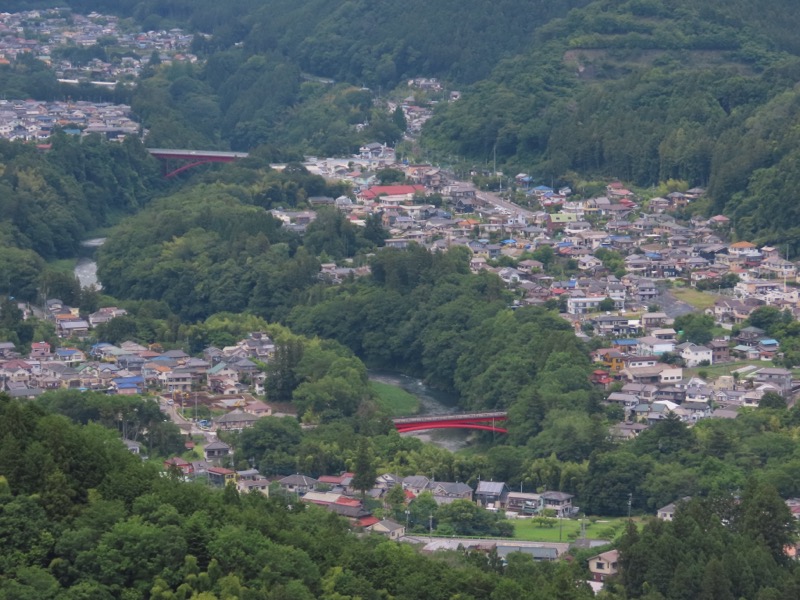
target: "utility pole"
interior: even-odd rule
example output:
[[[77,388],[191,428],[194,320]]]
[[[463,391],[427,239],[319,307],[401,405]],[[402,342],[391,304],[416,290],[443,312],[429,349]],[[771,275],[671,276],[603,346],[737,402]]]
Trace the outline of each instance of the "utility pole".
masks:
[[[630,521],[631,516],[632,498],[632,493],[629,493],[628,504],[628,518]]]
[[[432,514],[429,514],[429,537],[432,537]]]

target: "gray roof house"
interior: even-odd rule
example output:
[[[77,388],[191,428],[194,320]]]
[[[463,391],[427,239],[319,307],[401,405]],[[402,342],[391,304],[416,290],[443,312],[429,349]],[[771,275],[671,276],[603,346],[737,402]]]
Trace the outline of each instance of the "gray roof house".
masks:
[[[478,503],[484,506],[489,504],[500,505],[504,505],[509,492],[507,485],[503,482],[479,481],[475,494],[475,498]]]

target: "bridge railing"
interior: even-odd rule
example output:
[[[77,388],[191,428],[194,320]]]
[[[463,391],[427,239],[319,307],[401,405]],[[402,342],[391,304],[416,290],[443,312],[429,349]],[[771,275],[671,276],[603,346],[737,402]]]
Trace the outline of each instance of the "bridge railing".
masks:
[[[507,419],[507,411],[496,411],[494,412],[472,413],[456,413],[410,417],[394,418],[393,421],[396,424],[405,424],[444,421],[465,420],[478,420]]]

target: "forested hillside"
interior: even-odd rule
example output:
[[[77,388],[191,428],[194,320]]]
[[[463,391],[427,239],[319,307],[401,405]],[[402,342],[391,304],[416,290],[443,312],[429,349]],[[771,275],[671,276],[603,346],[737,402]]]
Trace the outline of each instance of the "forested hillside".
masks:
[[[164,186],[156,161],[149,156],[140,141],[131,138],[122,144],[107,144],[96,136],[81,140],[61,134],[51,138],[52,148],[48,153],[41,153],[32,145],[0,141],[0,293],[9,293],[25,300],[36,300],[45,260],[75,256],[81,242],[91,230],[111,224],[123,216],[140,210]]]
[[[539,29],[536,48],[500,63],[489,78],[471,88],[462,101],[442,107],[425,132],[428,144],[442,155],[460,154],[484,163],[495,155],[513,171],[522,170],[542,181],[566,180],[574,184],[592,175],[619,178],[646,187],[673,177],[707,187],[715,210],[733,218],[739,236],[795,246],[797,217],[793,212],[797,173],[793,133],[798,117],[795,84],[800,73],[795,32],[798,18],[788,3],[762,2],[672,2],[644,0],[624,3],[597,1]]]
[[[187,322],[197,321],[219,311],[239,312],[247,310],[274,321],[285,316],[307,289],[318,282],[320,258],[335,259],[350,257],[381,245],[385,235],[377,217],[370,217],[366,227],[357,228],[335,209],[322,210],[307,228],[303,239],[288,230],[265,209],[307,207],[306,198],[316,195],[338,195],[345,189],[339,184],[328,184],[322,177],[310,175],[301,165],[291,165],[281,172],[272,170],[252,158],[249,167],[231,167],[222,172],[211,172],[183,190],[155,201],[138,214],[122,223],[98,253],[98,271],[105,288],[111,295],[134,300],[159,300]]]
[[[241,496],[232,485],[225,492],[160,474],[157,465],[145,463],[127,451],[114,432],[95,424],[81,427],[31,404],[23,405],[0,394],[0,538],[4,543],[0,567],[0,596],[17,600],[195,599],[234,598],[257,600],[432,599],[484,599],[519,598],[524,590],[538,590],[530,598],[590,599],[589,586],[573,584],[581,577],[579,564],[537,565],[528,557],[515,557],[508,577],[501,578],[499,563],[458,553],[438,560],[421,555],[410,546],[375,536],[360,538],[349,532],[345,520],[321,508],[257,494]]]
[[[463,158],[476,165],[496,158],[507,172],[528,172],[541,182],[563,181],[574,185],[590,177],[620,178],[644,188],[672,178],[708,188],[712,210],[732,217],[739,237],[788,246],[796,253],[797,223],[793,200],[798,182],[795,130],[800,46],[795,35],[800,19],[789,0],[690,2],[686,0],[574,0],[548,3],[536,1],[405,3],[252,1],[227,3],[142,0],[119,3],[102,0],[73,0],[75,9],[113,12],[131,17],[145,29],[185,26],[198,33],[192,48],[203,61],[197,66],[152,67],[131,97],[133,106],[151,132],[148,145],[248,149],[263,145],[265,155],[280,161],[308,154],[349,154],[367,140],[396,144],[403,132],[372,94],[390,91],[410,77],[437,77],[463,91],[462,101],[441,104],[423,139],[423,152],[438,161]],[[36,89],[49,95],[63,93],[45,73],[13,78],[15,89]],[[27,0],[9,8],[42,4]],[[336,81],[307,80],[308,74]]]

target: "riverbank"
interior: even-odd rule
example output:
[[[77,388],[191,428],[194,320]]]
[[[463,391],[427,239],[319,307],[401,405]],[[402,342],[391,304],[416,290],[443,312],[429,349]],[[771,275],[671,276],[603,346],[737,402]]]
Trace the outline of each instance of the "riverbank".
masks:
[[[394,372],[379,370],[369,370],[369,378],[371,382],[396,388],[414,397],[418,403],[418,409],[417,414],[450,414],[458,411],[458,399],[453,395],[430,388],[421,380]],[[426,443],[430,443],[453,452],[461,451],[469,446],[470,434],[469,430],[449,429],[419,431],[401,434],[404,436],[415,437]]]
[[[417,397],[398,386],[376,381],[370,381],[370,385],[377,395],[378,402],[382,408],[386,410],[390,415],[394,417],[416,415],[420,409],[420,401]]]

